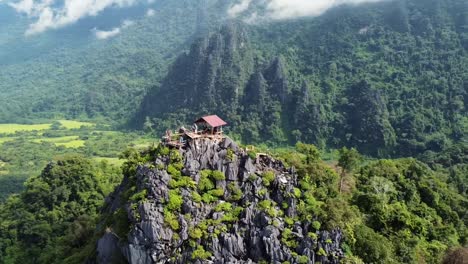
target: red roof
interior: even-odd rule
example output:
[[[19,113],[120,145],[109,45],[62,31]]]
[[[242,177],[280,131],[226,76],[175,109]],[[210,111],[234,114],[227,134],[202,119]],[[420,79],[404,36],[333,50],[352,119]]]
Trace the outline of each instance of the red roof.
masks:
[[[194,122],[197,123],[205,122],[212,127],[218,127],[223,126],[228,124],[216,115],[212,115],[210,116],[206,116],[201,118]]]

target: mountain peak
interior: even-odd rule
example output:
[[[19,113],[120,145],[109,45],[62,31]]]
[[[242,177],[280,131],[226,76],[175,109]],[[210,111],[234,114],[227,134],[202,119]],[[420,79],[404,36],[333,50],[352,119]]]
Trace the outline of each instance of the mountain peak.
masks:
[[[304,263],[319,261],[323,263],[338,263],[340,258],[344,256],[341,247],[343,236],[340,230],[323,230],[314,225],[307,210],[303,210],[298,204],[302,203],[298,178],[294,168],[288,168],[280,161],[261,153],[253,155],[227,137],[221,142],[205,138],[188,143],[186,148],[177,150],[160,147],[155,158],[135,168],[134,175],[126,175],[127,179],[109,201],[109,205],[120,202],[120,208],[125,208],[125,212],[122,216],[128,219],[130,228],[127,233],[118,234],[114,232],[119,222],[110,222],[110,228],[98,243],[98,259],[100,263],[107,263],[115,256],[124,256],[129,263],[157,263],[161,261],[172,263],[254,263],[265,261],[271,263],[281,262]],[[130,196],[128,203],[117,197]],[[134,194],[128,194],[129,190],[133,190]]]

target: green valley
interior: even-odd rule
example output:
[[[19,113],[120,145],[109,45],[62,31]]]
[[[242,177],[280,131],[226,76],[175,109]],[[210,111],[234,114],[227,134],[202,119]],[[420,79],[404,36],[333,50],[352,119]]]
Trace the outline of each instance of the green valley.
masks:
[[[283,264],[468,264],[468,0],[352,0],[326,1],[305,0],[0,0],[0,264],[156,264],[214,263]]]
[[[156,143],[157,139],[136,133],[112,131],[109,126],[98,125],[94,123],[69,120],[57,120],[49,123],[37,124],[0,124],[0,199],[3,200],[11,194],[22,190],[24,181],[28,178],[39,173],[50,160],[57,156],[74,153],[83,155],[97,161],[119,166],[124,162],[119,159],[120,152],[128,147],[134,147],[143,148]]]

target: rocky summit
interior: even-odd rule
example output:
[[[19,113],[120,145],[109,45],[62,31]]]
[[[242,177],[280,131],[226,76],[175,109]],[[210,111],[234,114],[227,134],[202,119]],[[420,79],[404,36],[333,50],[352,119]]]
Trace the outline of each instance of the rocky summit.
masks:
[[[229,137],[219,141],[201,138],[188,143],[183,149],[171,149],[161,146],[145,154],[147,158],[144,162],[135,162],[135,166],[124,166],[125,178],[122,183],[107,200],[106,213],[110,217],[105,224],[108,228],[97,244],[97,254],[95,262],[104,263],[285,263],[337,263],[344,255],[342,248],[343,234],[341,230],[322,230],[312,214],[300,217],[309,201],[302,199],[297,173],[294,168],[287,168],[282,162],[267,155],[252,152],[239,147]]]

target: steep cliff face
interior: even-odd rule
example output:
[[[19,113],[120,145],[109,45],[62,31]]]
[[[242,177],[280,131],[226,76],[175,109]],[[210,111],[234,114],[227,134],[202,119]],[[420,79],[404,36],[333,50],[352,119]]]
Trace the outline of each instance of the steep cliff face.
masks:
[[[248,154],[229,139],[218,142],[206,139],[200,139],[191,143],[183,150],[169,150],[161,147],[155,151],[156,155],[149,162],[137,166],[133,176],[127,176],[122,184],[108,200],[107,213],[116,216],[106,223],[108,229],[97,245],[97,263],[114,263],[118,261],[133,263],[283,263],[338,263],[343,254],[341,247],[343,236],[340,230],[321,230],[310,211],[303,209],[311,202],[301,197],[298,181],[298,176],[293,168],[287,168],[279,161],[267,156]]]
[[[187,54],[182,54],[173,65],[160,87],[150,90],[142,104],[140,111],[136,118],[143,118],[151,113],[151,116],[172,113],[185,109],[189,109],[193,112],[204,111],[215,109],[224,113],[238,110],[238,101],[243,95],[245,85],[248,80],[253,69],[254,59],[245,28],[235,23],[229,23],[221,28],[218,32],[194,42]]]
[[[180,122],[191,122],[194,116],[203,115],[214,112],[230,121],[245,137],[245,142],[254,142],[270,140],[280,142],[285,140],[279,131],[283,129],[280,113],[290,101],[290,92],[284,62],[280,57],[264,60],[259,58],[250,40],[247,25],[232,22],[226,25],[216,32],[195,42],[188,53],[180,56],[171,68],[168,74],[159,87],[150,90],[142,103],[139,113],[135,116],[134,123],[141,128],[146,120],[151,120],[156,128],[168,127],[176,125]],[[266,131],[263,138],[258,131]],[[162,122],[168,125],[161,126]]]
[[[251,144],[268,143],[272,145],[294,144],[299,141],[331,148],[354,147],[364,154],[383,157],[396,156],[415,156],[429,150],[436,152],[464,138],[464,117],[466,113],[466,51],[466,34],[461,34],[466,16],[459,12],[466,3],[462,0],[444,0],[428,5],[426,0],[380,1],[374,4],[337,7],[317,18],[253,24],[231,23],[194,44],[189,53],[181,56],[171,69],[162,84],[150,89],[132,124],[139,129],[151,124],[159,132],[167,127],[190,121],[196,116],[215,113],[230,121],[232,130],[241,141]]]

